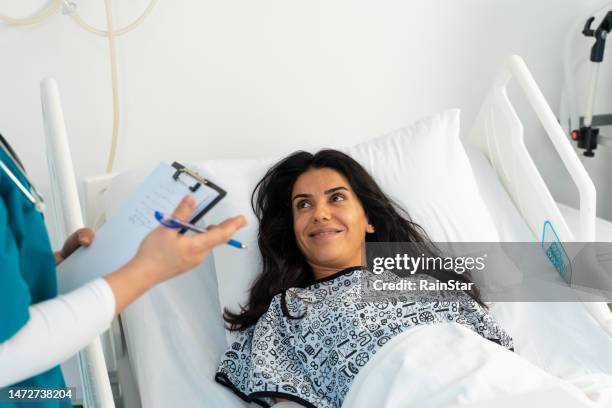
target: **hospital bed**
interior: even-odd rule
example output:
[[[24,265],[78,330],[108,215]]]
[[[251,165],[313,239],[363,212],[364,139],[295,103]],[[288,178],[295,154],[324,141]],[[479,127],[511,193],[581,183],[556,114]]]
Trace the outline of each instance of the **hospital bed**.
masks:
[[[538,241],[545,219],[553,223],[562,242],[579,241],[612,240],[612,224],[596,219],[594,186],[567,139],[522,59],[512,55],[501,68],[464,143],[482,198],[490,211],[503,226],[502,241]],[[218,361],[227,345],[217,289],[217,275],[224,271],[215,271],[213,257],[209,257],[199,268],[152,290],[124,311],[119,322],[114,323],[111,330],[78,355],[86,406],[114,406],[109,370],[114,383],[115,394],[123,395],[125,406],[166,407],[179,403],[184,406],[241,407],[249,405],[212,380]],[[64,235],[83,225],[83,212],[90,221],[102,219],[117,203],[101,205],[100,191],[118,201],[145,175],[137,172],[103,177],[86,183],[83,202],[79,201],[57,90],[52,81],[43,84],[43,103],[56,222]],[[577,303],[567,304],[508,304],[495,311],[500,318],[522,320],[531,330],[533,349],[548,347],[547,338],[557,343],[559,352],[574,353],[574,345],[568,340],[587,339],[603,353],[612,353],[612,317],[605,303]],[[525,146],[523,126],[508,96],[507,86],[511,80],[516,81],[542,125],[577,187],[581,206],[577,210],[555,203]],[[575,325],[569,326],[552,325],[541,330],[533,316],[551,320],[558,317],[563,312]],[[126,373],[135,380],[137,394],[130,396],[125,384]],[[612,375],[612,366],[606,368]]]

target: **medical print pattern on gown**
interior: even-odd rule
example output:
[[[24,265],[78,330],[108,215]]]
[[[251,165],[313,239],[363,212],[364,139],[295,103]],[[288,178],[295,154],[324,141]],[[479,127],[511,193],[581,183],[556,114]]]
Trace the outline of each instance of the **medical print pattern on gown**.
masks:
[[[292,395],[295,400],[317,408],[340,407],[355,377],[376,352],[394,336],[416,325],[450,322],[463,324],[484,337],[512,350],[512,339],[474,300],[462,292],[451,301],[421,298],[418,302],[408,301],[406,296],[398,296],[389,300],[365,302],[363,298],[358,297],[361,277],[366,271],[355,269],[339,273],[331,279],[316,283],[304,289],[292,288],[274,297],[268,310],[255,325],[239,333],[222,358],[216,377],[217,381],[231,388],[244,398],[264,404],[274,404],[270,396]],[[291,318],[305,315],[302,319]]]

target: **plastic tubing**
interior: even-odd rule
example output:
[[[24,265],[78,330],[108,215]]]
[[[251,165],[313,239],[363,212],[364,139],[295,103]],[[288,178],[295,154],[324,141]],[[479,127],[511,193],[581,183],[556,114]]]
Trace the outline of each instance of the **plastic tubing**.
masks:
[[[150,14],[158,0],[151,0],[147,7],[139,17],[130,24],[123,28],[118,30],[113,29],[113,22],[111,6],[111,0],[105,0],[105,8],[107,31],[99,30],[89,25],[75,12],[70,15],[77,24],[87,31],[96,35],[103,36],[108,38],[111,73],[112,101],[113,105],[113,122],[111,142],[106,169],[107,174],[112,173],[115,161],[118,142],[118,136],[120,119],[119,108],[118,81],[116,55],[116,37],[128,33],[140,25]]]
[[[111,70],[112,93],[113,107],[113,123],[111,145],[106,168],[106,173],[110,173],[112,172],[116,156],[119,122],[119,103],[117,79],[116,48],[115,36],[113,29],[113,24],[111,6],[111,0],[105,0],[105,7],[107,27],[107,34],[109,45],[109,50]]]
[[[62,0],[51,0],[39,15],[33,17],[27,18],[15,18],[0,14],[0,21],[4,22],[11,25],[22,26],[39,24],[46,20],[58,12],[60,8]]]
[[[153,9],[157,2],[157,0],[151,0],[146,8],[140,16],[135,20],[124,28],[115,30],[111,30],[116,38],[131,31],[140,25],[149,15]],[[70,14],[74,21],[84,29],[96,35],[101,36],[109,36],[109,30],[107,26],[107,31],[97,29],[87,24],[76,12],[75,12]]]
[[[112,173],[115,164],[118,139],[119,125],[120,121],[119,106],[116,53],[116,37],[127,33],[138,27],[150,14],[158,0],[151,0],[147,7],[139,17],[130,24],[123,28],[118,30],[113,29],[113,22],[111,6],[111,0],[105,0],[105,8],[107,31],[97,29],[89,25],[75,12],[70,15],[77,24],[90,33],[108,38],[111,73],[111,79],[113,111],[113,122],[111,142],[106,169],[106,173]]]
[[[22,26],[29,25],[35,25],[43,22],[59,12],[63,2],[67,7],[71,4],[65,0],[50,0],[47,6],[36,16],[28,18],[16,18],[0,14],[0,21],[12,25]],[[135,20],[124,28],[113,30],[113,35],[117,37],[127,33],[138,27],[149,15],[152,11],[158,0],[151,0],[141,15]],[[94,28],[88,24],[80,17],[76,11],[73,11],[68,13],[77,24],[87,31],[99,36],[108,36],[110,32]]]

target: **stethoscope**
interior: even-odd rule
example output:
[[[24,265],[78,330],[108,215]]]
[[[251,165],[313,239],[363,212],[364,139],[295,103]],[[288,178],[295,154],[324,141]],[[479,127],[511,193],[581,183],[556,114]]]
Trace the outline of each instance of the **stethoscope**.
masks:
[[[42,196],[28,179],[25,170],[18,159],[2,136],[0,134],[0,145],[5,152],[11,159],[21,173],[21,175],[28,181],[29,187],[28,189],[15,175],[4,162],[0,160],[0,167],[34,206],[37,211],[42,213],[44,210],[44,200]]]

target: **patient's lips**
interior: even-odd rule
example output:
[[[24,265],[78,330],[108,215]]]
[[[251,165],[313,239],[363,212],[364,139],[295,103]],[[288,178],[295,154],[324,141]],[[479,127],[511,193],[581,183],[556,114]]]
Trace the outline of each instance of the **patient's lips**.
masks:
[[[328,227],[326,228],[319,228],[309,232],[308,236],[316,240],[325,240],[337,237],[341,233],[345,230],[338,228],[332,228]]]

